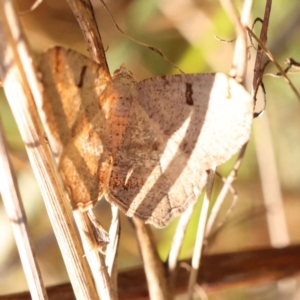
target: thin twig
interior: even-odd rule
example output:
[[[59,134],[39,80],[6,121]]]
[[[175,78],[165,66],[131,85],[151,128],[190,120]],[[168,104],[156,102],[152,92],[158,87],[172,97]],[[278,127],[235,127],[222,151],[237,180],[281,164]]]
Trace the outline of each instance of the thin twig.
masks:
[[[218,233],[222,228],[225,223],[227,222],[231,215],[233,210],[235,207],[238,201],[238,195],[236,191],[231,184],[230,186],[229,184],[229,190],[231,193],[232,197],[232,201],[229,208],[228,208],[224,217],[215,227],[214,230],[209,232],[209,236],[207,236],[207,232],[205,232],[205,244],[209,243],[208,242],[208,237],[210,242],[213,238],[215,238]],[[218,207],[214,213],[214,217],[216,217],[217,214],[220,210],[220,206],[222,205],[218,203],[216,206]],[[227,178],[221,177],[222,180],[224,184],[226,184]],[[215,224],[213,223],[208,225],[210,225],[210,229],[211,231],[211,226]],[[215,206],[214,204],[214,206],[213,209]]]
[[[300,100],[300,94],[285,72],[284,70],[276,60],[272,54],[261,42],[259,38],[255,35],[251,29],[247,27],[246,29],[251,36],[251,37],[255,39],[258,44],[259,42],[259,44],[269,58],[275,65],[282,75],[287,82],[290,86],[298,98],[299,102]]]
[[[117,261],[117,254],[120,238],[120,214],[119,209],[115,206],[111,205],[112,215],[112,219],[110,228],[109,233],[109,237],[110,241],[107,247],[106,255],[106,259],[105,261],[108,268],[108,274],[109,274],[111,278],[113,291],[116,297],[118,293],[117,290],[117,280],[118,276]]]
[[[195,245],[192,259],[191,268],[189,279],[188,289],[187,294],[187,300],[193,300],[194,288],[197,280],[197,276],[199,269],[200,265],[200,261],[202,252],[204,236],[205,227],[207,219],[209,207],[213,186],[215,171],[216,168],[212,168],[212,169],[208,171],[208,177],[206,191],[201,210],[199,220],[197,232]]]
[[[132,219],[134,225],[140,251],[143,261],[144,268],[147,280],[150,298],[152,300],[168,300],[172,299],[172,292],[168,286],[168,282],[166,278],[166,272],[164,268],[163,264],[157,252],[156,245],[149,225],[145,225],[144,222],[134,217]]]
[[[83,254],[75,231],[69,218],[64,202],[64,197],[61,191],[47,146],[38,122],[38,117],[34,101],[40,108],[42,97],[40,87],[33,64],[33,60],[29,52],[28,47],[19,23],[13,6],[13,2],[9,0],[3,0],[0,6],[0,31],[1,35],[0,44],[0,53],[2,58],[2,62],[0,66],[0,74],[4,84],[4,90],[27,150],[28,156],[43,197],[49,217],[62,254],[73,288],[78,299],[97,299],[97,294],[94,287],[91,276],[86,263],[83,258]]]
[[[287,66],[284,70],[285,73],[298,75],[300,72],[300,63],[296,61],[292,58],[287,58],[285,62],[287,65]],[[273,73],[264,73],[264,76],[267,75],[274,77],[280,77],[283,75],[279,72],[275,74]],[[290,71],[291,67],[299,71],[293,71],[295,72]]]
[[[176,273],[179,255],[181,250],[185,234],[192,214],[195,206],[195,204],[189,206],[187,210],[182,214],[177,225],[175,233],[173,237],[167,262],[168,263],[169,279],[169,284],[172,289],[173,289],[176,278]]]
[[[209,218],[206,225],[205,236],[205,240],[210,235],[212,228],[218,213],[223,202],[227,194],[230,189],[233,182],[236,179],[238,171],[242,162],[247,146],[248,142],[247,143],[243,145],[242,149],[241,149],[237,160],[234,166],[226,180],[222,189],[219,194],[210,214]]]
[[[104,49],[101,37],[96,21],[93,8],[90,0],[67,0],[70,7],[79,24],[86,42],[90,54],[92,59],[102,67],[102,71],[106,73],[102,75],[105,76],[110,77],[109,69],[107,63]]]
[[[2,126],[1,119],[0,121],[0,179],[1,177],[0,189],[3,202],[6,212],[11,223],[16,242],[23,267],[32,299],[48,299],[36,257],[31,237],[28,228],[27,220],[20,193],[18,188],[17,179],[9,156],[7,144]]]
[[[253,86],[253,88],[260,85],[260,81],[262,80],[262,75],[263,75],[261,71],[262,61],[264,53],[264,51],[261,45],[259,43],[258,45],[256,55],[256,59],[254,67]],[[267,42],[267,32],[269,23],[270,11],[271,13],[272,0],[267,0],[266,3],[264,18],[262,21],[262,26],[260,34],[260,40],[262,45],[265,46]]]

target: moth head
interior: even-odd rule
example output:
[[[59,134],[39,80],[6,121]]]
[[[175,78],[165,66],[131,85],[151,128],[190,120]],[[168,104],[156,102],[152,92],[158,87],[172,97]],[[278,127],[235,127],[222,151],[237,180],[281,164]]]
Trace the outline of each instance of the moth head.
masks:
[[[134,77],[133,76],[132,72],[127,69],[125,65],[126,64],[122,64],[119,69],[115,70],[113,76],[113,77],[122,76],[126,76],[126,75],[130,77]]]

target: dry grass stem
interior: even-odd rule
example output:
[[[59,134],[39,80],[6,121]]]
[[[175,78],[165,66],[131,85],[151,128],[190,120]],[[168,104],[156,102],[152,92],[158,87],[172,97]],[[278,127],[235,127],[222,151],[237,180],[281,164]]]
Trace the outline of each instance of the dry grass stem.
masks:
[[[96,244],[97,242],[95,236],[88,236],[90,235],[94,235],[90,221],[86,214],[78,211],[74,211],[74,217],[81,236],[82,241],[90,267],[92,271],[99,295],[105,299],[114,299],[114,294],[111,282],[105,262],[105,256],[101,251],[97,251],[98,248]],[[97,26],[92,5],[89,0],[67,0],[68,3],[79,24],[88,47],[89,53],[94,61],[103,67],[103,72],[106,72],[105,76],[110,76],[100,33]]]
[[[172,291],[168,288],[168,282],[166,276],[166,271],[156,249],[156,244],[152,233],[149,225],[144,224],[144,222],[134,217],[132,219],[134,224],[138,243],[143,262],[145,273],[146,275],[150,298],[152,300],[172,300]]]
[[[187,300],[192,300],[193,298],[194,290],[200,265],[200,261],[202,252],[204,236],[205,229],[209,208],[213,186],[215,172],[215,168],[208,171],[208,175],[207,184],[206,190],[200,214],[195,244],[193,254],[191,265],[187,295]]]
[[[211,211],[208,221],[206,225],[205,236],[205,243],[207,243],[213,239],[222,227],[229,219],[233,210],[236,205],[238,201],[238,195],[236,191],[230,183],[228,186],[228,192],[229,190],[232,196],[232,201],[229,208],[227,210],[225,216],[219,223],[215,224],[214,224],[215,220],[212,220],[212,223],[208,224],[210,220],[212,213]],[[223,195],[221,195],[222,200],[218,203],[218,200],[221,193],[219,193],[219,195],[215,203],[214,204],[212,209],[214,209],[216,205],[216,209],[214,212],[214,219],[215,219],[222,203],[227,193],[227,192]],[[228,179],[223,177],[221,178],[225,186]],[[216,225],[215,226],[214,230],[212,233],[212,225]]]
[[[93,225],[87,213],[88,212],[82,212],[78,209],[73,211],[73,213],[81,238],[85,252],[85,254],[93,275],[95,283],[100,299],[105,299],[110,300],[115,298],[112,290],[110,277],[109,277],[105,263],[104,255],[99,251],[98,244],[94,234]]]
[[[210,234],[221,206],[228,192],[231,188],[233,183],[237,176],[237,174],[243,159],[248,143],[246,143],[242,148],[240,151],[238,158],[233,168],[230,173],[226,179],[221,191],[220,192],[215,202],[213,207],[206,225],[205,236],[206,240]]]
[[[92,59],[100,65],[102,66],[104,72],[106,72],[105,76],[110,76],[109,70],[106,59],[104,48],[102,42],[101,36],[95,19],[94,12],[92,5],[90,0],[67,0],[68,3],[72,11],[78,22],[81,29],[87,45],[90,54]]]
[[[106,259],[105,261],[108,269],[108,273],[110,276],[112,282],[112,286],[114,294],[116,295],[118,294],[117,289],[117,284],[118,284],[117,280],[118,276],[117,259],[118,248],[120,239],[120,233],[121,229],[120,224],[120,213],[117,207],[113,206],[111,206],[112,214],[112,219],[110,228],[109,233],[109,237],[110,241],[107,247],[106,254]]]
[[[232,22],[233,23],[238,36],[236,42],[235,46],[235,50],[230,75],[234,78],[239,82],[243,82],[245,77],[247,64],[247,36],[245,28],[248,22],[250,16],[252,5],[252,0],[245,0],[241,20],[240,18],[234,4],[232,0],[220,0],[221,3],[224,9],[227,13]]]
[[[64,204],[64,197],[62,193],[54,170],[51,161],[48,149],[38,122],[38,117],[34,102],[39,106],[42,97],[39,84],[33,65],[33,61],[28,49],[26,42],[11,1],[5,0],[0,4],[0,13],[1,21],[0,25],[1,41],[0,47],[2,62],[0,70],[4,85],[4,90],[24,142],[33,171],[40,187],[50,220],[66,265],[69,276],[77,298],[80,299],[96,299],[97,295],[87,266],[83,259],[83,254],[74,229],[71,224],[66,210]]]
[[[178,260],[184,239],[187,228],[192,214],[195,206],[195,204],[191,205],[190,205],[188,209],[182,214],[180,218],[174,235],[172,241],[168,258],[168,264],[169,278],[170,286],[174,288],[174,284],[176,277],[176,273],[178,262]]]
[[[28,228],[27,220],[20,193],[18,188],[16,176],[9,156],[7,144],[0,119],[0,178],[2,178],[0,186],[1,195],[6,212],[11,223],[17,246],[28,285],[32,299],[48,299],[36,257],[31,237]]]
[[[260,176],[263,194],[263,197],[266,209],[266,214],[269,232],[271,247],[283,247],[289,245],[290,241],[285,214],[285,211],[280,187],[280,183],[276,164],[275,155],[269,125],[267,112],[259,119],[259,123],[254,125],[255,135],[255,146],[257,157]]]
[[[267,209],[267,219],[271,245],[274,247],[280,247],[287,246],[290,242],[284,210],[283,200],[282,198],[279,178],[276,166],[274,150],[273,149],[267,114],[265,113],[263,117],[259,119],[259,130],[257,130],[257,123],[254,128],[256,132],[254,136],[256,141],[255,146],[262,185],[265,205]],[[267,42],[267,35],[270,15],[272,4],[272,0],[267,0],[266,3],[264,18],[262,21],[262,27],[260,37],[260,42],[257,48],[257,52],[254,70],[253,85],[252,89],[254,96],[258,86],[261,83],[265,67],[262,64],[264,52]],[[282,75],[287,73],[284,70]]]
[[[242,82],[244,81],[247,64],[247,40],[246,29],[245,29],[250,17],[252,6],[252,0],[246,0],[244,1],[242,13],[240,19],[232,1],[230,0],[221,0],[222,5],[227,12],[232,21],[235,26],[236,31],[238,35],[236,43],[234,55],[232,65],[231,76],[235,77],[236,81]],[[213,226],[215,222],[217,215],[224,200],[228,192],[231,188],[231,185],[236,178],[238,170],[240,166],[248,143],[246,143],[242,148],[236,163],[229,175],[221,191],[218,196],[216,201],[213,207],[206,226],[205,234],[205,238],[207,238],[211,232]]]

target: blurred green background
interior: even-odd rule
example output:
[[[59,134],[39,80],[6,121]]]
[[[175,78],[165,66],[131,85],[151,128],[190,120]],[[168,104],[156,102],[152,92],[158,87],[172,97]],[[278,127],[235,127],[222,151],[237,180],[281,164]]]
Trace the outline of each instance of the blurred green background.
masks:
[[[261,118],[254,120],[254,130],[238,178],[234,185],[239,196],[239,200],[232,213],[214,238],[206,246],[205,253],[226,252],[252,248],[271,247],[270,235],[277,246],[299,243],[300,207],[300,108],[298,99],[283,79],[266,76],[264,80],[267,93],[267,110]],[[234,44],[221,42],[213,36],[230,41],[236,37],[231,23],[217,0],[172,0],[120,0],[106,2],[119,26],[129,35],[140,41],[161,49],[167,57],[178,65],[185,73],[220,72],[229,73],[233,54]],[[13,118],[2,91],[0,98],[0,114],[4,125],[19,183],[44,280],[47,286],[68,281],[67,274],[37,185],[28,162],[25,150]],[[71,48],[88,55],[80,29],[66,2],[55,0],[43,0],[42,4],[35,10],[20,17],[28,40],[36,57],[52,45],[59,45]],[[137,80],[177,72],[163,58],[147,48],[136,44],[120,34],[116,29],[99,1],[93,1],[96,16],[106,51],[108,63],[111,73],[124,62]],[[300,9],[298,0],[283,1],[279,0],[273,2],[268,35],[268,47],[283,67],[286,58],[291,57],[300,62]],[[15,245],[10,225],[0,201],[0,295],[28,289]],[[300,299],[300,292],[296,284],[284,291],[277,289],[275,285],[208,294],[209,299]],[[141,264],[133,230],[127,219],[122,215],[122,232],[119,253],[119,266],[121,270]],[[161,257],[166,259],[177,221],[164,230],[154,230]],[[187,233],[181,257],[190,257],[192,253],[200,204],[197,205]],[[109,205],[103,200],[97,205],[96,209],[100,223],[109,229],[110,213]],[[255,52],[252,48],[250,52],[246,87],[251,90]],[[256,17],[263,18],[265,1],[254,1],[252,16],[253,21]],[[230,194],[221,209],[217,222],[223,221],[232,201]],[[25,0],[15,0],[19,11],[24,11],[32,5],[33,1]],[[223,177],[228,174],[236,158],[218,168]],[[300,90],[300,76],[296,74],[289,75],[296,87]],[[214,195],[218,194],[222,185],[220,180],[216,179]],[[277,73],[275,67],[271,63],[267,70],[268,73]],[[269,195],[264,203],[263,189],[274,193]],[[264,105],[260,94],[257,111]],[[283,217],[278,222],[275,217],[283,212]],[[271,158],[274,153],[276,173],[273,169],[274,165]],[[242,1],[236,1],[236,5],[240,10]],[[259,34],[260,25],[257,23],[255,32]],[[281,197],[283,201],[283,208],[278,204]]]

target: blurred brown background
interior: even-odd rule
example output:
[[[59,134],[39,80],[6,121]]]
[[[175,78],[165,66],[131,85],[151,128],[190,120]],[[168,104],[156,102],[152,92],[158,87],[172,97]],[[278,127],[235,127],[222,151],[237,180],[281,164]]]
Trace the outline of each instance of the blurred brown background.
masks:
[[[215,237],[209,241],[205,251],[210,253],[236,251],[244,249],[277,246],[299,243],[300,210],[300,108],[299,101],[283,79],[266,76],[264,80],[267,93],[267,110],[261,118],[254,120],[254,130],[238,178],[234,186],[240,198],[229,218]],[[105,1],[119,26],[129,35],[140,41],[161,49],[168,58],[174,62],[187,73],[199,72],[229,72],[230,68],[234,44],[221,42],[213,35],[229,41],[235,38],[233,26],[217,0],[131,0]],[[46,286],[68,281],[67,274],[41,198],[39,190],[29,165],[24,147],[2,91],[0,101],[0,112],[9,143],[38,257]],[[28,40],[35,55],[54,45],[59,45],[71,48],[88,55],[81,31],[66,2],[55,0],[44,0],[37,9],[20,17]],[[118,32],[100,2],[93,1],[97,20],[105,47],[111,73],[123,63],[131,70],[137,80],[177,72],[159,56],[147,48],[134,43]],[[291,57],[300,62],[300,15],[299,2],[295,0],[278,0],[273,2],[268,35],[268,47],[283,67],[286,58]],[[0,295],[28,289],[13,238],[10,225],[0,201]],[[227,291],[209,295],[209,299],[300,299],[300,293],[297,289],[297,281],[293,281],[286,290],[278,290],[275,285],[246,290]],[[133,230],[126,218],[122,216],[122,233],[118,260],[120,269],[130,268],[141,264]],[[167,256],[172,236],[176,225],[176,221],[164,230],[155,230],[160,254],[164,260]],[[189,257],[192,253],[199,210],[198,204],[187,233],[181,257]],[[100,222],[107,228],[109,227],[110,213],[109,205],[103,199],[98,205],[96,209]],[[250,91],[252,81],[255,52],[252,48],[249,59],[247,85]],[[254,1],[252,18],[263,17],[265,1]],[[35,2],[31,0],[15,0],[19,12],[26,10]],[[232,201],[232,196],[228,194],[217,222],[222,221]],[[235,160],[235,158],[218,169],[224,177],[228,174]],[[300,74],[289,75],[296,87],[300,90]],[[221,188],[221,181],[217,178],[214,193],[216,196]],[[266,72],[277,73],[275,67],[270,64]],[[256,24],[255,31],[259,35],[260,24]],[[240,9],[243,1],[236,1]],[[262,107],[262,103],[258,103],[257,111]],[[263,102],[261,95],[259,102]]]

